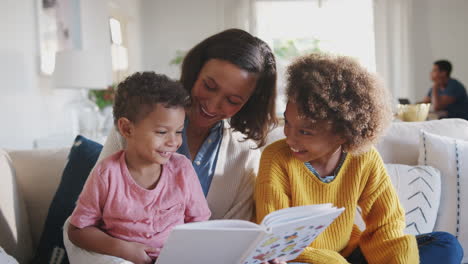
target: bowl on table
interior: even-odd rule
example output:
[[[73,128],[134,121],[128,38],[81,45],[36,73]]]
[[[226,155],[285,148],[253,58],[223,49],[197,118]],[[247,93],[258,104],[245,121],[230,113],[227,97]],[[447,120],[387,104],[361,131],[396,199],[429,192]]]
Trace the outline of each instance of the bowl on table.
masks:
[[[411,122],[420,121],[424,121],[427,119],[431,103],[423,103],[421,104],[398,104],[397,109],[397,118],[398,118],[403,121]]]

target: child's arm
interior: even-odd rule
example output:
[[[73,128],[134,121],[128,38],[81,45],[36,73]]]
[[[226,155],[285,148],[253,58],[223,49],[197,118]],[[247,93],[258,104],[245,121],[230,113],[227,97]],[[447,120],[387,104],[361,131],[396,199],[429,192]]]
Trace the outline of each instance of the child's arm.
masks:
[[[211,212],[209,208],[197,175],[191,163],[188,159],[184,159],[184,164],[183,177],[187,182],[186,187],[187,185],[186,193],[188,198],[187,199],[184,223],[194,222],[205,221],[209,219],[211,215]]]
[[[107,234],[98,228],[93,226],[82,228],[78,228],[70,224],[68,230],[68,235],[71,242],[77,246],[86,250],[102,254],[114,256],[131,261],[137,264],[148,264],[153,262],[147,253],[157,253],[159,249],[154,249],[143,244],[134,242],[129,242],[115,238]]]
[[[359,202],[362,212],[363,219],[366,223],[366,230],[361,234],[360,246],[369,263],[419,263],[419,258],[417,244],[414,236],[404,234],[405,222],[404,212],[402,209],[395,191],[381,159],[377,151],[373,150],[370,156],[376,161],[370,166],[366,166],[369,170],[369,178]]]
[[[277,149],[271,150],[273,149],[267,147],[264,151],[261,158],[258,178],[255,187],[256,219],[259,224],[266,215],[277,210],[289,207],[291,206],[289,180],[285,167],[286,163],[282,154],[278,153]],[[339,253],[331,250],[317,249],[308,246],[304,251],[295,261],[299,262],[319,264],[339,263],[348,263]]]

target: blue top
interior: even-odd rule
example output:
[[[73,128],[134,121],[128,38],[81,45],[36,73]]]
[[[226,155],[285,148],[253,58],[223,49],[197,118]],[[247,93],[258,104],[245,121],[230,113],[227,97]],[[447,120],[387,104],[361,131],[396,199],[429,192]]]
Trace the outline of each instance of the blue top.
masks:
[[[443,95],[450,96],[456,98],[456,100],[454,103],[447,106],[448,118],[468,118],[468,99],[466,90],[464,86],[458,80],[450,78],[445,89],[439,91],[439,95]],[[430,98],[432,94],[432,88],[430,88],[428,94]]]
[[[313,166],[308,162],[304,162],[304,165],[321,181],[325,183],[329,183],[333,181],[341,168],[346,158],[347,154],[348,153],[343,152],[340,158],[339,163],[336,169],[334,170],[333,175],[322,177],[319,174]]]
[[[205,140],[199,150],[196,156],[193,160],[192,164],[197,174],[205,196],[206,197],[208,193],[212,180],[215,170],[219,151],[222,139],[223,125],[223,121],[220,121],[215,125],[211,128],[209,136]],[[191,157],[188,145],[186,131],[188,124],[188,119],[185,119],[185,122],[183,132],[183,140],[181,145],[177,152],[184,155],[191,160]]]

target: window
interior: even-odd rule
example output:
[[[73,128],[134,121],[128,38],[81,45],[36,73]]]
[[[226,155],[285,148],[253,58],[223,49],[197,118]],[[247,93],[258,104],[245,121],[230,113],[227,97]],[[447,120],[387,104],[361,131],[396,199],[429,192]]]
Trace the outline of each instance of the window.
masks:
[[[122,28],[121,23],[118,19],[112,17],[109,19],[109,23],[111,34],[111,50],[112,62],[113,78],[114,82],[120,82],[126,75],[128,68],[128,56],[127,49],[124,44],[123,32]]]
[[[375,59],[373,13],[372,0],[351,1],[347,0],[257,0],[255,4],[256,32],[259,37],[267,42],[274,51],[277,60],[278,74],[278,88],[277,111],[280,117],[285,109],[285,70],[287,66],[295,57],[312,52],[318,52],[322,51],[355,57],[366,67],[371,71],[375,72]]]

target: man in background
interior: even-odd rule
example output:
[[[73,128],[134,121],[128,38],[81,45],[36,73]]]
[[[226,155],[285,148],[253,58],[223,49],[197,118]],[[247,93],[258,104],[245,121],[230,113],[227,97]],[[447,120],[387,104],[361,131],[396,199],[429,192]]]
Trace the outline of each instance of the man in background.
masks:
[[[430,88],[427,96],[423,99],[422,103],[431,103],[433,107],[434,111],[447,111],[447,118],[459,118],[468,119],[468,99],[466,90],[462,83],[455,79],[451,78],[452,64],[446,60],[439,60],[434,62],[430,76],[433,83],[432,87]]]

